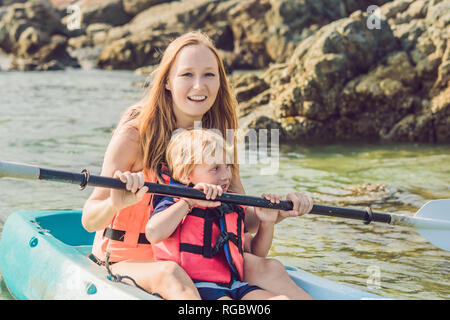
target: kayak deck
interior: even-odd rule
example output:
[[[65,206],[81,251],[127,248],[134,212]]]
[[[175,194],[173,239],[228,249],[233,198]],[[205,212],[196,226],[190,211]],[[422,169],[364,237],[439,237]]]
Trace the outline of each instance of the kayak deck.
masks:
[[[89,258],[95,234],[86,232],[81,223],[81,211],[68,210],[62,211],[22,211],[13,212],[8,218],[4,226],[0,242],[0,271],[9,290],[16,299],[131,299],[160,299],[133,286],[126,284],[109,280],[106,269],[96,264]],[[305,290],[315,299],[343,300],[354,299],[379,299],[383,297],[353,288],[349,286],[319,277],[305,271],[290,267],[285,267],[295,283]]]

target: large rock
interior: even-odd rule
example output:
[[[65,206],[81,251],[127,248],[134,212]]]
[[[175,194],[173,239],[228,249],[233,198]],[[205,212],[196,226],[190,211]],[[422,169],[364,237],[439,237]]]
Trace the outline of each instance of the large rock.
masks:
[[[223,0],[108,0],[102,1],[86,0],[78,1],[83,17],[81,29],[68,33],[58,17],[72,0],[49,0],[62,11],[45,10],[38,14],[25,10],[31,3],[11,5],[0,10],[0,45],[3,50],[15,56],[13,66],[24,70],[62,67],[70,58],[65,50],[65,38],[70,37],[69,46],[80,57],[87,54],[97,67],[108,69],[135,69],[147,66],[153,71],[169,41],[188,31],[201,29],[215,41],[228,72],[245,69],[254,71],[232,74],[233,89],[239,103],[238,111],[241,125],[259,128],[275,128],[280,130],[282,140],[300,143],[355,141],[399,141],[450,142],[449,134],[450,28],[450,0]],[[373,4],[380,8],[374,12],[367,11]],[[380,25],[373,29],[373,19],[378,19]]]
[[[82,0],[77,3],[81,10],[82,21],[83,25],[88,25],[92,23],[105,23],[117,26],[118,25],[122,25],[130,21],[131,17],[125,11],[123,5],[122,0],[110,0],[106,1],[90,0]]]
[[[315,35],[304,41],[297,47],[286,69],[281,72],[275,79],[285,78],[286,84],[278,84],[273,92],[275,103],[281,106],[276,112],[278,117],[295,116],[304,116],[315,120],[324,121],[329,119],[339,113],[339,103],[338,98],[347,82],[352,79],[368,71],[373,64],[396,47],[396,43],[388,25],[384,25],[384,32],[375,32],[368,30],[364,24],[360,22],[358,17],[339,20],[328,25],[319,30]]]
[[[6,6],[17,3],[24,3],[28,0],[1,0],[0,2],[0,6]]]
[[[36,52],[29,54],[19,55],[15,56],[11,64],[10,69],[22,71],[37,71],[60,70],[70,67],[79,67],[79,63],[66,52],[67,44],[67,40],[65,37],[58,35],[52,35],[47,45],[41,45]]]
[[[171,0],[122,0],[123,2],[123,11],[130,16],[134,16],[138,14],[148,8],[161,3],[173,1]]]
[[[370,5],[381,5],[389,0],[367,0],[363,1],[347,0],[306,0],[302,1],[294,0],[249,0],[241,2],[229,11],[229,20],[234,36],[235,58],[232,65],[233,68],[256,69],[267,67],[272,62],[284,62],[290,57],[298,44],[303,40],[311,35],[321,27],[336,20],[346,17],[351,13],[360,9],[365,10]]]
[[[112,44],[104,48],[97,60],[97,66],[106,69],[136,69],[142,66],[158,64],[161,58],[160,54],[172,39],[174,35],[164,33],[150,32],[131,36],[116,41]]]
[[[209,20],[215,9],[219,5],[220,1],[196,0],[186,2],[174,2],[164,3],[150,7],[139,14],[124,26],[113,28],[108,31],[106,45],[98,59],[97,67],[109,69],[134,69],[151,64],[155,64],[159,62],[160,56],[160,52],[164,51],[170,40],[187,31],[185,26],[189,25],[192,27],[203,24]],[[216,38],[220,38],[221,34],[216,34]]]
[[[272,66],[259,78],[269,84],[270,88],[240,103],[246,125],[261,127],[269,126],[281,129],[281,139],[297,143],[316,142],[366,141],[431,142],[449,142],[449,83],[450,79],[449,10],[450,1],[422,1],[398,0],[381,6],[381,29],[369,30],[366,26],[368,15],[362,12],[355,12],[351,17],[333,22],[321,28],[297,46],[290,60],[285,63]],[[270,94],[270,102],[261,98]]]
[[[433,141],[442,142],[450,142],[450,86],[447,86],[447,88],[432,99],[431,104],[432,121],[435,136]]]
[[[68,66],[73,67],[78,67],[77,61],[69,56],[66,50],[67,40],[68,35],[67,30],[60,20],[61,17],[57,11],[48,1],[42,0],[20,4],[16,4],[9,6],[6,13],[0,21],[0,46],[5,52],[14,55],[10,68],[23,71],[34,70],[62,69]]]
[[[182,32],[200,29],[210,35],[222,51],[223,58],[228,71],[239,69],[259,69],[268,67],[271,62],[283,62],[292,56],[295,49],[300,42],[314,33],[321,27],[331,22],[344,17],[355,10],[364,9],[370,4],[382,4],[388,0],[355,1],[351,0],[251,0],[241,1],[237,0],[217,1],[212,0],[168,1],[122,0],[124,10],[130,16],[136,15],[129,23],[112,28],[105,39],[108,45],[115,46],[114,41],[122,41],[127,37],[140,37],[152,30],[163,31],[167,33]],[[103,22],[110,23],[103,18]],[[111,51],[110,47],[104,50]]]
[[[133,35],[137,35],[141,33],[145,33],[155,29],[161,31],[174,29],[181,27],[186,31],[197,27],[201,27],[208,19],[213,8],[218,5],[219,1],[203,0],[193,0],[189,1],[177,1],[159,4],[152,6],[136,15],[129,23],[122,27],[120,32],[117,32],[116,40],[122,37],[122,34]],[[113,36],[110,40],[114,40]]]
[[[348,82],[339,96],[338,103],[339,115],[350,118],[357,119],[356,121],[361,122],[358,118],[365,113],[373,119],[365,124],[361,123],[361,132],[357,132],[350,128],[349,134],[355,134],[376,140],[381,137],[385,138],[391,136],[383,134],[389,131],[398,121],[408,114],[415,111],[420,105],[420,99],[413,94],[420,88],[420,83],[413,65],[410,63],[408,55],[403,51],[396,51],[387,56],[384,63],[380,64],[368,73],[357,77]]]

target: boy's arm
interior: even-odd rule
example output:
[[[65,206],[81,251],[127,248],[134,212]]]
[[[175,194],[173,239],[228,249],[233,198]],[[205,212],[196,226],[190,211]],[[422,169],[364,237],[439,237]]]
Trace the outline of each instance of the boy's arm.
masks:
[[[200,200],[185,198],[180,198],[177,202],[166,208],[160,207],[161,211],[158,211],[158,205],[154,210],[153,214],[147,223],[145,230],[146,238],[152,243],[157,243],[170,237],[185,216],[190,212],[191,208],[195,206],[208,207],[216,207],[220,205],[220,201],[206,200]],[[220,186],[204,183],[198,183],[193,188],[204,192],[208,198],[211,193],[213,196],[222,194],[222,190]]]
[[[190,207],[186,201],[182,199],[167,208],[153,215],[148,221],[145,229],[145,233],[148,240],[152,243],[157,243],[166,239],[174,232],[180,223],[183,218],[188,214]]]

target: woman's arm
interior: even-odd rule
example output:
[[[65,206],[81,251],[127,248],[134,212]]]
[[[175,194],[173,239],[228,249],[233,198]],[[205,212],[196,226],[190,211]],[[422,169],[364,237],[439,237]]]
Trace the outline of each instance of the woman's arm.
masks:
[[[262,257],[266,257],[271,247],[274,233],[274,226],[279,214],[279,210],[266,208],[254,208],[256,217],[260,220],[258,231],[251,241],[250,250],[249,252],[255,255]],[[282,198],[281,196],[273,194],[262,194],[262,197],[268,200],[272,203],[280,203]]]
[[[248,206],[244,208],[246,212],[245,219],[245,225],[248,232],[252,233],[256,233],[258,229],[259,225],[259,220],[256,216],[254,211],[254,207]],[[241,181],[239,173],[239,169],[237,168],[235,174],[234,172],[230,188],[234,193],[243,194],[245,194],[245,191]]]
[[[313,206],[313,200],[308,196],[300,192],[294,192],[287,193],[286,200],[293,201],[293,209],[289,211],[280,211],[276,223],[278,223],[288,217],[294,217],[301,216],[305,214],[310,212]],[[249,207],[245,207],[246,213],[245,222],[247,230],[251,233],[255,233],[258,231],[259,223],[259,219],[257,218],[253,207],[247,206]],[[238,167],[233,176],[231,185],[231,189],[236,193],[241,194],[245,194],[245,191],[242,182],[240,178],[239,170]]]
[[[272,241],[274,233],[274,222],[264,222],[264,221],[260,223],[258,231],[255,236],[251,239],[250,244],[247,248],[249,252],[255,255],[262,257],[266,257],[272,245]]]
[[[128,206],[140,200],[145,193],[143,187],[138,193],[137,191],[143,185],[143,181],[136,181],[136,175],[126,174],[118,174],[117,171],[125,172],[132,171],[134,165],[140,156],[138,131],[132,127],[124,127],[118,130],[112,138],[105,153],[101,175],[109,177],[121,177],[123,182],[128,176],[127,187],[131,192],[122,190],[117,190],[96,187],[84,205],[82,216],[82,224],[87,231],[91,232],[103,229],[110,224],[115,215],[124,205]]]

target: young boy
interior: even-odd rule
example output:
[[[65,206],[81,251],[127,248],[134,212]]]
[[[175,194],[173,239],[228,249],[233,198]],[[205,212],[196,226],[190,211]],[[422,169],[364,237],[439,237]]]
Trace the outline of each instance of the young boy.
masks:
[[[155,258],[161,260],[172,260],[182,266],[195,283],[203,300],[229,299],[239,300],[250,299],[287,299],[286,296],[277,295],[242,281],[243,277],[243,252],[249,252],[259,256],[265,257],[271,247],[275,223],[278,217],[279,210],[260,208],[255,208],[255,212],[260,221],[260,226],[254,238],[244,229],[244,209],[240,206],[211,201],[182,198],[176,200],[170,197],[154,196],[154,210],[146,228],[146,235],[152,244]],[[185,130],[173,136],[166,151],[166,159],[170,175],[165,178],[175,185],[188,185],[205,193],[207,199],[213,200],[228,190],[233,172],[233,149],[227,145],[221,135],[209,130],[193,129],[195,130]],[[263,194],[262,196],[273,203],[279,203],[282,197],[272,194]]]

